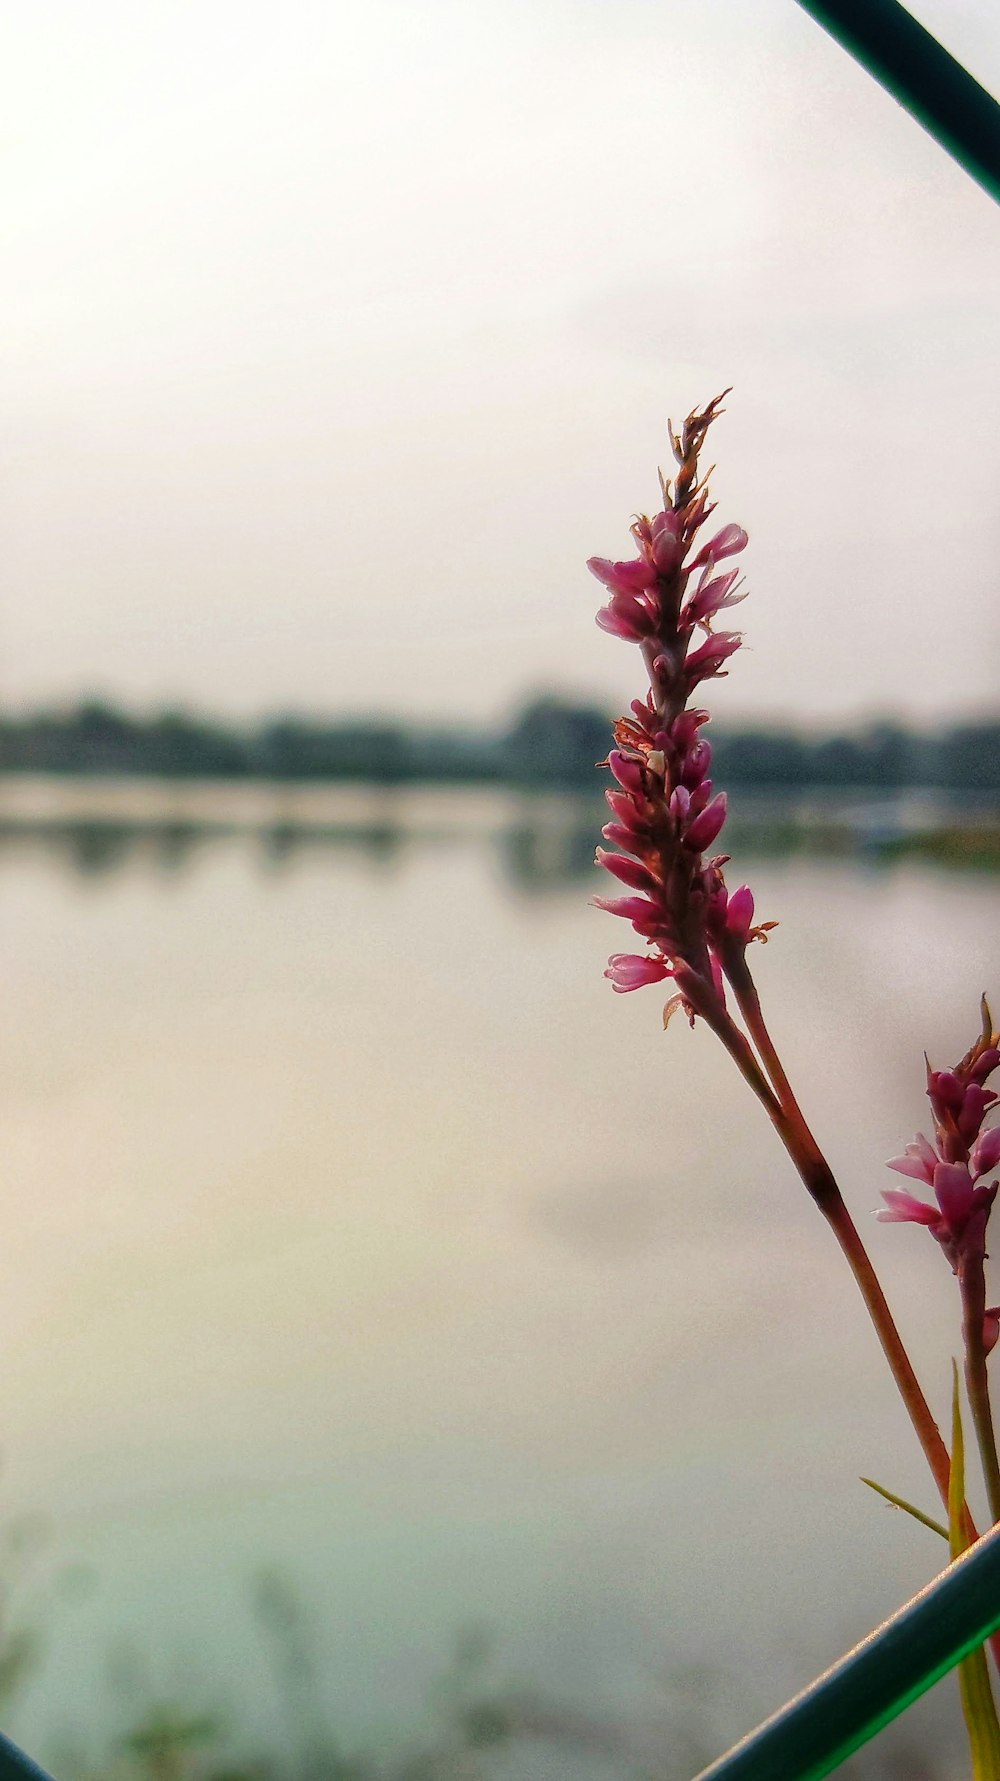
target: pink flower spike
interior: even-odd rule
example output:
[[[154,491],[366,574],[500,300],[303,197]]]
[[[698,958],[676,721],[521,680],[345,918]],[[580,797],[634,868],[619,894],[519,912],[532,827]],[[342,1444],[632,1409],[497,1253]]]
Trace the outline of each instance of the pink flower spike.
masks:
[[[715,563],[744,549],[748,543],[748,533],[738,524],[731,523],[723,528],[698,554],[689,568],[699,568],[710,559]]]
[[[648,868],[639,861],[631,858],[624,854],[612,853],[600,847],[596,849],[596,864],[605,868],[624,883],[632,888],[648,892],[657,890],[657,882]]]
[[[712,801],[694,820],[682,838],[684,845],[693,852],[703,852],[716,838],[724,825],[727,809],[727,795],[721,791]]]
[[[618,954],[610,958],[604,976],[611,980],[613,989],[619,993],[625,993],[662,980],[670,976],[671,972],[664,961],[653,956]]]
[[[935,1209],[903,1190],[889,1189],[883,1191],[882,1196],[886,1203],[886,1207],[876,1212],[876,1218],[882,1222],[914,1222],[930,1225],[938,1222],[940,1215]]]
[[[987,1173],[1000,1164],[1000,1125],[983,1133],[974,1145],[970,1157],[970,1170],[974,1178]]]

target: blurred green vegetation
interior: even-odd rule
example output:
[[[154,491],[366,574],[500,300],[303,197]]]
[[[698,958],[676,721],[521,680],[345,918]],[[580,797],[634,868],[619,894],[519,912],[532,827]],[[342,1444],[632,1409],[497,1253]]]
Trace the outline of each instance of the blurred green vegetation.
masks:
[[[611,713],[551,695],[529,700],[505,728],[406,725],[376,717],[327,721],[289,715],[242,726],[177,710],[139,716],[93,700],[70,709],[0,716],[0,773],[35,773],[371,783],[464,783],[586,787],[594,782],[594,767],[609,751]],[[1000,795],[1000,719],[950,726],[931,735],[882,720],[851,732],[812,735],[776,726],[734,727],[713,723],[714,775],[724,785],[796,788],[806,786],[887,790],[916,786]]]
[[[60,1781],[686,1781],[711,1759],[727,1736],[726,1679],[697,1664],[680,1663],[662,1678],[658,1704],[633,1722],[600,1705],[568,1705],[504,1674],[493,1636],[482,1625],[462,1630],[428,1690],[419,1731],[351,1749],[337,1732],[317,1620],[285,1573],[267,1566],[252,1579],[249,1601],[271,1677],[272,1729],[250,1742],[213,1671],[209,1651],[187,1652],[201,1681],[187,1685],[186,1698],[163,1694],[151,1680],[149,1665],[134,1638],[104,1654],[94,1650],[95,1683],[104,1695],[99,1734],[76,1732],[61,1701],[51,1700],[51,1747],[30,1751]],[[0,1527],[0,1715],[6,1727],[14,1704],[30,1683],[45,1702],[45,1635],[55,1615],[67,1616],[59,1631],[72,1631],[72,1599],[100,1589],[92,1573],[53,1562],[51,1529],[42,1517],[25,1516]],[[953,1771],[948,1737],[908,1730],[905,1718],[839,1771],[849,1781],[945,1781]],[[375,1717],[384,1720],[384,1703],[373,1703]]]

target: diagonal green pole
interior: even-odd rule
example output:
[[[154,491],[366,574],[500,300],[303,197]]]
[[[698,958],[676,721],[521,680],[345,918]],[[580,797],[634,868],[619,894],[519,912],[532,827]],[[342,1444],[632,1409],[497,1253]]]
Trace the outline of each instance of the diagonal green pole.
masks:
[[[4,1736],[0,1733],[0,1781],[50,1781],[50,1777],[29,1757]]]
[[[767,1722],[697,1777],[698,1781],[820,1781],[1000,1627],[1000,1526],[989,1532],[879,1628]]]
[[[803,9],[831,34],[952,156],[995,200],[1000,201],[1000,105],[897,0],[798,0]]]

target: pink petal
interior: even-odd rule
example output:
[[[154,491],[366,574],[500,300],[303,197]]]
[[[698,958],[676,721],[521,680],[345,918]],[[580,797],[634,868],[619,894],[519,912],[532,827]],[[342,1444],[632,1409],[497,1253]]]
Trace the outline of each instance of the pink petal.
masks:
[[[718,794],[708,806],[695,819],[682,837],[684,846],[694,852],[701,852],[715,840],[724,825],[727,809],[727,798],[724,792]]]
[[[746,593],[731,594],[730,591],[740,572],[735,569],[715,579],[705,581],[706,568],[696,592],[684,606],[684,617],[691,623],[701,623],[723,608],[739,603],[746,597]]]
[[[712,636],[696,650],[687,656],[685,663],[685,675],[692,686],[698,681],[710,677],[718,672],[722,663],[740,647],[742,639],[739,633],[718,632]]]
[[[952,1071],[929,1071],[928,1076],[928,1094],[936,1110],[957,1112],[961,1109],[964,1099],[964,1088]]]
[[[606,800],[615,815],[624,823],[630,826],[637,821],[638,814],[636,804],[632,796],[627,793],[613,789],[609,789],[604,792]]]
[[[603,838],[617,845],[627,852],[631,852],[636,842],[636,836],[631,827],[618,823],[607,823],[601,830]]]
[[[596,616],[596,623],[602,630],[627,642],[641,642],[648,633],[641,624],[637,624],[630,618],[623,615],[613,607],[609,606],[599,610]]]
[[[665,962],[653,956],[618,954],[610,958],[604,976],[610,980],[616,992],[625,993],[662,980],[672,974]]]
[[[638,593],[656,582],[656,569],[644,558],[616,562],[595,557],[588,560],[587,566],[595,577],[616,593]]]
[[[935,1209],[903,1190],[888,1189],[883,1191],[882,1196],[887,1206],[876,1213],[877,1220],[884,1222],[915,1222],[929,1225],[938,1222],[939,1214]]]
[[[596,849],[596,863],[605,868],[624,883],[635,889],[651,892],[658,888],[656,879],[646,866],[639,861],[624,854],[612,853],[600,847]]]
[[[970,1158],[970,1170],[974,1177],[984,1174],[995,1168],[1000,1161],[1000,1125],[983,1133],[974,1145]]]
[[[752,923],[754,911],[754,897],[748,886],[742,885],[730,896],[726,912],[726,928],[739,939],[746,940]]]
[[[993,1047],[989,1047],[982,1052],[973,1067],[973,1073],[976,1079],[982,1081],[1000,1064],[1000,1051]]]
[[[653,538],[652,551],[653,561],[658,572],[666,576],[675,569],[682,553],[682,541],[664,528]]]
[[[661,918],[651,902],[642,897],[630,897],[608,898],[596,897],[592,899],[594,906],[631,921],[637,932],[650,936],[662,925]]]
[[[904,1155],[887,1161],[886,1166],[894,1171],[917,1180],[929,1186],[933,1183],[934,1169],[940,1160],[928,1144],[929,1157],[920,1151],[917,1144],[907,1145]]]
[[[714,563],[745,548],[748,543],[748,534],[741,526],[731,523],[723,528],[697,555],[690,567],[697,568],[710,559]]]
[[[968,1169],[965,1165],[939,1162],[934,1171],[933,1188],[943,1215],[951,1226],[961,1225],[974,1208],[973,1184]]]
[[[642,793],[644,788],[642,767],[639,761],[622,753],[618,750],[612,750],[608,759],[608,765],[617,782],[629,793]]]
[[[707,740],[699,738],[688,750],[684,758],[682,769],[682,780],[692,787],[708,773],[712,758],[712,746]]]

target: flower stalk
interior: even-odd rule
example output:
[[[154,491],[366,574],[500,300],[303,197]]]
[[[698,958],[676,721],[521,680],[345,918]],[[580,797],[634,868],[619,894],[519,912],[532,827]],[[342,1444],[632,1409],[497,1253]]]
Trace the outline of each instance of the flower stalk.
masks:
[[[629,922],[647,950],[612,955],[605,973],[618,993],[672,981],[663,1024],[680,1008],[693,1026],[701,1018],[720,1039],[768,1114],[800,1177],[833,1231],[854,1277],[942,1500],[954,1524],[955,1488],[951,1457],[916,1375],[872,1263],[827,1161],[802,1112],[766,1025],[746,956],[750,943],[767,941],[774,922],[755,923],[754,897],[746,884],[730,893],[725,882],[726,853],[712,853],[726,822],[727,801],[709,777],[712,749],[704,731],[710,714],[693,701],[703,682],[723,677],[742,640],[739,632],[714,630],[716,618],[746,597],[735,569],[719,567],[744,549],[748,537],[741,526],[727,524],[702,543],[701,531],[714,509],[698,460],[708,429],[720,411],[725,391],[669,435],[678,470],[672,484],[661,476],[662,510],[635,518],[630,531],[638,554],[627,561],[592,558],[588,565],[607,590],[608,602],[597,617],[601,629],[640,648],[649,687],[615,726],[615,746],[606,761],[615,782],[605,795],[612,812],[596,860],[629,894],[594,898],[598,906]],[[921,1137],[891,1166],[934,1190],[934,1206],[901,1189],[886,1190],[882,1219],[926,1224],[950,1261],[961,1287],[966,1381],[993,1521],[1000,1521],[1000,1468],[989,1398],[986,1357],[1000,1335],[1000,1307],[987,1308],[984,1268],[986,1224],[999,1183],[985,1179],[1000,1162],[1000,1127],[984,1130],[984,1118],[998,1097],[984,1083],[1000,1062],[1000,1042],[984,999],[982,1035],[954,1071],[927,1071],[936,1142]],[[979,1537],[962,1491],[958,1508],[966,1542]],[[730,993],[740,1019],[727,1006]]]

